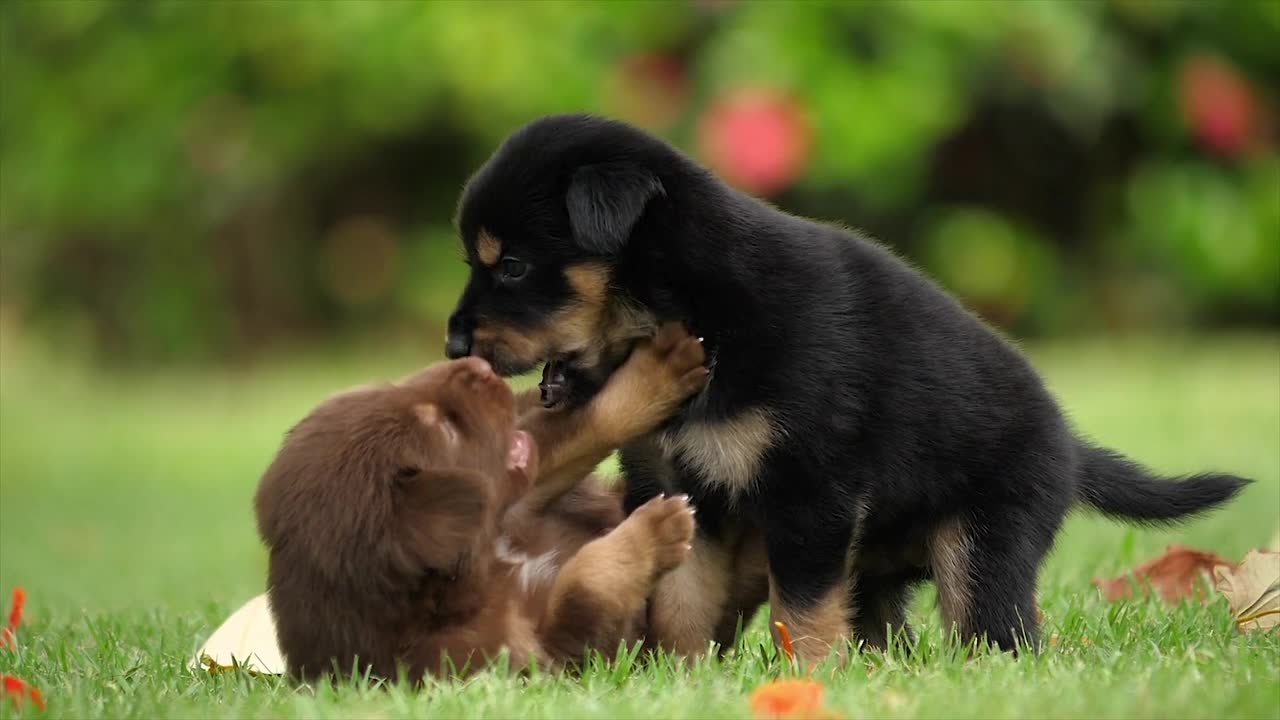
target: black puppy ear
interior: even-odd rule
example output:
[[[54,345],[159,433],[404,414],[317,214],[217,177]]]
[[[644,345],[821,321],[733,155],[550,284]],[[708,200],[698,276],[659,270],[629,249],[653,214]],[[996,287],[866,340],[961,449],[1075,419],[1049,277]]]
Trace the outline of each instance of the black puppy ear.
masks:
[[[585,249],[605,256],[620,251],[650,200],[666,193],[660,180],[646,169],[629,162],[611,162],[583,166],[574,173],[567,194],[567,207],[575,241]]]

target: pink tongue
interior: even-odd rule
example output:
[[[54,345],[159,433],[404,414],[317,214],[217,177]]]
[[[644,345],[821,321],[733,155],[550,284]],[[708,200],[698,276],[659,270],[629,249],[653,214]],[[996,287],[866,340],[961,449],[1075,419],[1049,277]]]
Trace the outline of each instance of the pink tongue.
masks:
[[[526,469],[529,462],[532,442],[530,436],[525,432],[516,430],[513,434],[508,454],[507,464],[509,469]]]

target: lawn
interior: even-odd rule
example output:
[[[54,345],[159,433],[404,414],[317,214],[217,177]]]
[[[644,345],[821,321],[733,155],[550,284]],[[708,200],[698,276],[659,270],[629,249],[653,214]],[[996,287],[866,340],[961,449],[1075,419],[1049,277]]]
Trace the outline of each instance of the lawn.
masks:
[[[469,682],[440,684],[415,692],[353,684],[316,692],[294,690],[278,680],[190,673],[185,663],[198,644],[232,609],[262,589],[266,563],[252,524],[251,498],[257,479],[289,424],[330,391],[373,378],[401,376],[424,358],[413,351],[323,354],[216,372],[186,370],[106,376],[59,360],[11,333],[0,339],[0,607],[17,584],[30,596],[17,653],[0,650],[0,672],[24,677],[43,690],[53,717],[475,717],[508,718],[743,717],[750,689],[782,673],[782,664],[772,660],[760,618],[731,658],[684,667],[666,659],[593,665],[580,679],[490,671]],[[923,647],[908,660],[896,654],[862,656],[825,680],[830,704],[848,717],[1280,717],[1280,632],[1238,635],[1223,598],[1171,607],[1148,600],[1108,605],[1091,585],[1092,577],[1118,574],[1178,541],[1235,558],[1267,542],[1280,527],[1280,336],[1068,341],[1030,346],[1028,350],[1082,431],[1165,472],[1224,469],[1258,480],[1230,509],[1174,530],[1133,529],[1080,513],[1071,518],[1042,574],[1040,598],[1053,644],[1039,657],[990,654],[969,662],[944,647],[930,592],[922,592],[913,611]],[[2,703],[0,718],[16,714]]]

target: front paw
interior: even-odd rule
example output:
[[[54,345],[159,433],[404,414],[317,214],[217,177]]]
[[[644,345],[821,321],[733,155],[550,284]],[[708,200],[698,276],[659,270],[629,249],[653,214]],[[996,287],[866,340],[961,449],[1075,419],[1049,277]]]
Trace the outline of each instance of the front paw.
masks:
[[[669,398],[676,403],[684,401],[704,388],[710,372],[705,366],[706,357],[702,338],[693,337],[678,323],[668,323],[661,327],[648,350],[653,353],[665,383]],[[644,347],[637,352],[645,352]]]
[[[663,496],[655,497],[638,508],[626,521],[637,524],[652,546],[656,575],[661,575],[673,569],[683,562],[690,552],[696,526],[693,507],[689,503],[688,496],[681,495],[672,497]]]

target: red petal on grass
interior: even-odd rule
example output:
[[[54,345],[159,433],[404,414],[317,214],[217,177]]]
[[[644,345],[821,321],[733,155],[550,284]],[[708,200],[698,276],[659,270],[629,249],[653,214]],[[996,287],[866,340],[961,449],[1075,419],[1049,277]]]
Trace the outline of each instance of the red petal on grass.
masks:
[[[752,714],[761,720],[787,719],[804,720],[833,717],[832,713],[823,708],[822,701],[824,690],[821,684],[813,681],[797,679],[788,679],[767,683],[759,687],[751,694],[750,703]]]
[[[20,585],[13,590],[12,603],[7,624],[0,636],[0,647],[15,648],[16,640],[16,632],[21,620],[26,598],[26,592]]]
[[[18,709],[29,699],[33,702],[38,709],[42,711],[46,709],[46,704],[40,692],[25,681],[11,675],[3,675],[3,692]]]
[[[794,653],[792,641],[790,634],[784,623],[775,621],[773,624],[777,630],[781,641],[782,648],[789,661],[794,661]]]
[[[1136,579],[1141,593],[1146,596],[1154,589],[1163,601],[1173,603],[1189,597],[1201,600],[1205,599],[1207,584],[1214,567],[1223,566],[1234,568],[1236,564],[1216,554],[1175,544],[1167,547],[1165,554],[1135,568],[1132,572],[1108,580],[1094,579],[1093,583],[1102,590],[1104,597],[1110,601],[1132,597],[1134,593],[1133,580]]]

